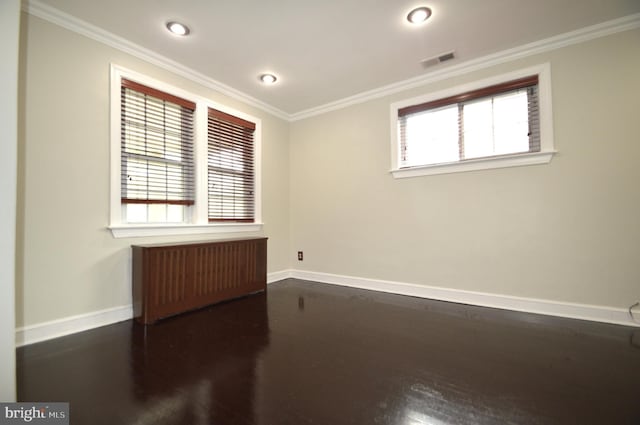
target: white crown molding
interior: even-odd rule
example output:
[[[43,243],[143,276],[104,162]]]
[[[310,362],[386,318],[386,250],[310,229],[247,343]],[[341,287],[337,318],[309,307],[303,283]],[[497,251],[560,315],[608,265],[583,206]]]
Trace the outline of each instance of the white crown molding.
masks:
[[[29,14],[45,20],[119,50],[150,63],[175,74],[193,81],[205,87],[213,89],[222,94],[240,101],[269,113],[284,120],[290,120],[290,115],[283,111],[229,86],[215,80],[201,73],[183,65],[173,60],[116,35],[43,3],[38,0],[24,0],[22,9]]]
[[[534,42],[441,69],[432,71],[423,75],[367,91],[329,103],[290,114],[257,99],[157,53],[56,9],[37,0],[23,0],[23,11],[122,51],[233,98],[255,107],[287,121],[297,121],[414,88],[514,60],[624,31],[640,28],[640,13],[609,21]]]
[[[640,28],[640,13],[638,13],[555,36],[495,53],[447,67],[432,71],[423,75],[367,91],[329,103],[295,113],[290,115],[290,121],[296,121],[319,115],[404,91],[494,66],[507,62],[550,51],[632,29]]]
[[[627,309],[537,299],[462,290],[400,282],[364,278],[301,270],[291,270],[287,272],[289,277],[316,282],[416,297],[465,304],[523,312],[614,324],[627,326],[640,327],[640,322],[633,321]]]

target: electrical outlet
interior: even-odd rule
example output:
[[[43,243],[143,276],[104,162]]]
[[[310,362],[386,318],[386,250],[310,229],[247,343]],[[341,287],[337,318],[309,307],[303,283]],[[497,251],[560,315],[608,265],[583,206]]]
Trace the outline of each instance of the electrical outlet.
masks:
[[[303,251],[299,251],[297,252],[298,260],[299,261],[303,261]]]

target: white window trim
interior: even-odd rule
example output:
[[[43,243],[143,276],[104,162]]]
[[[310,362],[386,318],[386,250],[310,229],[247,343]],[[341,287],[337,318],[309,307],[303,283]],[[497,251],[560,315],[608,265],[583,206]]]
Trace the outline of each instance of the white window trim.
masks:
[[[110,223],[108,227],[115,238],[224,233],[255,232],[262,230],[262,198],[261,137],[262,131],[260,119],[152,78],[111,63],[110,78]],[[121,120],[121,81],[123,77],[191,101],[196,103],[194,152],[195,158],[195,203],[191,208],[191,219],[189,223],[154,223],[134,224],[122,223],[121,183]],[[254,135],[254,176],[255,180],[254,197],[254,223],[209,223],[207,209],[207,149],[207,109],[210,107],[255,123],[256,127]]]
[[[539,65],[527,68],[424,95],[392,103],[390,109],[391,135],[391,172],[394,178],[404,178],[431,175],[473,171],[549,163],[555,153],[553,134],[553,120],[551,94],[551,72],[549,63]],[[403,108],[444,98],[532,75],[538,75],[538,87],[540,118],[540,152],[497,156],[447,163],[400,168],[400,143],[398,127],[398,110]]]

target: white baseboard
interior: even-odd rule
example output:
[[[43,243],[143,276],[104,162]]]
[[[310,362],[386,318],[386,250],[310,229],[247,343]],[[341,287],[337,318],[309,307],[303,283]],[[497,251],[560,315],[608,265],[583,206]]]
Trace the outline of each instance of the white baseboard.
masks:
[[[31,344],[99,327],[131,319],[133,315],[132,305],[127,305],[64,318],[18,328],[16,330],[15,338],[17,347]]]
[[[127,305],[69,317],[22,327],[16,329],[15,334],[16,347],[18,347],[35,343],[107,325],[127,320],[133,318],[133,310],[131,305]],[[278,271],[280,272],[269,273],[267,277],[267,283],[271,283],[291,277],[291,270]]]
[[[630,316],[627,309],[553,301],[504,295],[460,290],[407,283],[347,276],[300,270],[290,270],[286,272],[289,277],[318,282],[416,297],[496,308],[577,319],[608,323],[629,326],[640,327],[640,323],[633,320]]]
[[[268,284],[289,278],[293,278],[343,286],[416,297],[511,310],[600,322],[639,327],[640,323],[633,320],[626,309],[551,301],[453,289],[365,278],[299,270],[289,269],[267,274]],[[15,329],[16,347],[23,346],[111,324],[131,319],[134,315],[131,304],[27,326]]]
[[[269,284],[292,277],[292,270],[289,269],[276,272],[268,273],[267,278],[267,284]]]

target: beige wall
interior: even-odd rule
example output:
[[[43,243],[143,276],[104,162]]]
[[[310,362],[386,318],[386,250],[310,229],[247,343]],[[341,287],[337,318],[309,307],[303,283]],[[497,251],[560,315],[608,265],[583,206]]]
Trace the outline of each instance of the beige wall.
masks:
[[[636,129],[640,107],[640,31],[634,30],[542,54],[292,123],[291,128],[291,258],[297,269],[516,296],[626,308],[640,297],[640,165],[640,140]],[[390,174],[389,105],[393,102],[544,62],[551,63],[556,155],[551,164],[395,180]],[[305,262],[294,262],[293,252],[304,249]]]
[[[288,269],[289,262],[286,254],[289,244],[288,133],[289,127],[287,122],[135,58],[127,54],[32,16],[23,14],[21,36],[20,127],[18,255],[17,326],[25,326],[129,304],[131,300],[129,246],[133,243],[149,243],[188,239],[181,237],[114,239],[106,227],[109,221],[109,77],[111,62],[209,98],[262,119],[263,131],[263,170],[262,181],[264,234],[269,238],[268,272]],[[219,237],[243,236],[226,234]]]
[[[0,3],[0,51],[3,59],[0,63],[0,132],[0,400],[7,402],[16,400],[15,347],[15,303],[15,247],[17,172],[17,136],[18,54],[20,11],[20,0],[5,0]]]
[[[542,54],[292,123],[287,122],[100,43],[31,16],[23,15],[21,28],[16,325],[20,327],[130,304],[129,244],[182,240],[186,237],[114,239],[108,230],[109,210],[109,68],[111,62],[204,96],[263,119],[263,234],[269,237],[269,272],[297,269],[500,294],[624,308],[640,297],[640,191],[639,142],[634,126],[639,108],[640,31],[635,30]],[[551,62],[555,135],[557,155],[549,165],[545,165],[394,180],[389,173],[389,103],[544,62]],[[296,250],[305,250],[305,262],[294,261]]]

